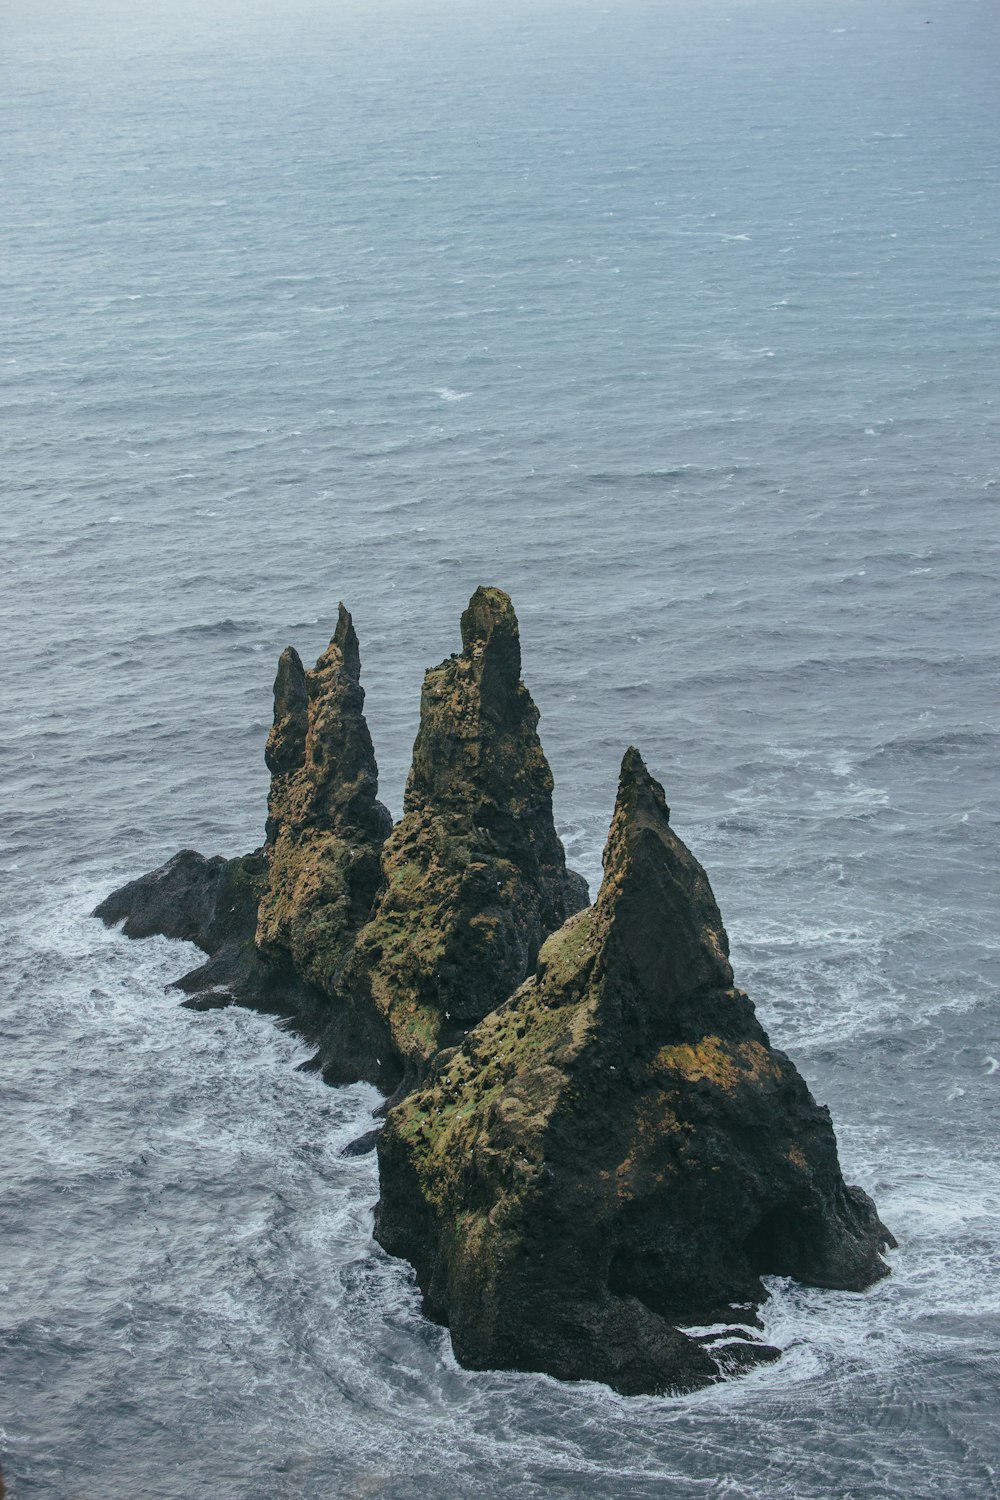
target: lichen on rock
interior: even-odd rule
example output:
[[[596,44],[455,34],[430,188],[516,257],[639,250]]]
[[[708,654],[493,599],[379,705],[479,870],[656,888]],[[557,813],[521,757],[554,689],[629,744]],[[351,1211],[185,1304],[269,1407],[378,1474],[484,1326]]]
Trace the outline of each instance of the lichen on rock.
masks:
[[[207,961],[175,982],[198,1010],[236,1002],[294,1019],[305,1034],[316,1037],[325,1027],[335,998],[337,974],[358,930],[368,918],[381,880],[380,849],[392,818],[377,799],[377,767],[363,709],[358,640],[349,613],[341,603],[335,635],[312,671],[305,671],[293,647],[281,654],[274,686],[274,721],[264,754],[271,776],[265,844],[252,853],[228,860],[184,850],[160,868],[115,891],[94,912],[108,923],[123,921],[126,936],[166,935],[194,941],[208,956]]]
[[[413,1261],[429,1315],[449,1324],[457,1357],[468,1366],[537,1369],[562,1377],[601,1379],[624,1393],[691,1389],[718,1379],[723,1371],[776,1355],[745,1331],[716,1350],[683,1329],[720,1320],[746,1321],[745,1306],[763,1301],[762,1274],[790,1275],[810,1284],[860,1291],[886,1272],[879,1250],[892,1242],[868,1198],[842,1181],[832,1125],[787,1057],[773,1049],[746,996],[734,987],[725,930],[705,872],[672,830],[662,789],[633,749],[625,755],[599,899],[546,940],[534,975],[455,1048],[439,1055],[427,1083],[390,1112],[379,1145],[381,1184],[375,1235],[387,1250]]]
[[[363,711],[364,691],[360,684],[360,652],[351,616],[341,603],[335,636],[312,670],[306,672],[292,647],[281,656],[274,689],[275,713],[264,758],[272,774],[264,855],[266,879],[258,910],[255,942],[263,958],[290,963],[303,981],[330,996],[336,992],[338,972],[357,933],[367,919],[381,881],[380,850],[393,820],[377,798],[378,777],[373,747]]]
[[[423,1075],[433,1055],[505,1000],[534,967],[541,943],[587,898],[584,882],[567,870],[564,851],[553,822],[551,773],[537,734],[538,711],[520,677],[521,662],[518,623],[509,597],[497,588],[479,588],[461,618],[462,650],[425,674],[420,721],[404,802],[404,815],[382,850],[383,887],[370,922],[361,932],[342,977],[341,992],[354,1014],[373,1013],[384,1021],[399,1070],[397,1088],[406,1088]]]

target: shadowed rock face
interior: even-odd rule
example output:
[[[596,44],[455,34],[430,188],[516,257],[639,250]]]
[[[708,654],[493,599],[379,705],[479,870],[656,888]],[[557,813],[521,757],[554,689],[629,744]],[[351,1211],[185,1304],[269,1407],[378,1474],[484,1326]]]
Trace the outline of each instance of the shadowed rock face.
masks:
[[[725,931],[705,872],[671,829],[663,792],[632,749],[625,756],[599,899],[549,938],[540,952],[537,974],[434,1065],[429,1082],[390,1112],[379,1145],[381,1184],[375,1235],[387,1250],[413,1261],[430,1315],[450,1325],[456,1356],[467,1366],[542,1370],[560,1377],[599,1379],[626,1393],[691,1389],[776,1352],[735,1334],[719,1350],[681,1332],[682,1327],[747,1316],[733,1307],[764,1299],[763,1273],[783,1274],[816,1285],[859,1291],[887,1272],[878,1252],[892,1241],[866,1195],[843,1184],[829,1112],[817,1106],[789,1059],[771,1047],[747,997],[734,987]]]
[[[193,942],[207,951],[222,874],[227,862],[220,856],[208,858],[191,849],[184,849],[164,865],[114,891],[93,912],[110,926],[122,921],[124,935],[134,939],[158,935]]]
[[[381,879],[380,850],[392,819],[377,797],[377,766],[364,714],[358,643],[350,614],[341,603],[336,634],[312,671],[306,672],[293,648],[283,652],[274,688],[275,715],[264,758],[272,774],[264,855],[266,876],[256,927],[256,947],[267,960],[290,963],[302,980],[329,995],[335,994],[337,974],[358,930],[368,918]]]
[[[342,979],[342,994],[354,1015],[376,1015],[385,1023],[398,1073],[382,1072],[383,1086],[405,1088],[423,1074],[433,1055],[506,999],[533,968],[543,939],[586,901],[585,883],[568,871],[552,817],[552,777],[537,734],[538,711],[521,679],[518,624],[508,596],[498,589],[479,588],[461,619],[463,650],[426,674],[421,701],[421,716],[404,803],[404,817],[382,848],[384,886],[370,923],[361,932]],[[337,1076],[336,1047],[330,1044],[328,1076]]]

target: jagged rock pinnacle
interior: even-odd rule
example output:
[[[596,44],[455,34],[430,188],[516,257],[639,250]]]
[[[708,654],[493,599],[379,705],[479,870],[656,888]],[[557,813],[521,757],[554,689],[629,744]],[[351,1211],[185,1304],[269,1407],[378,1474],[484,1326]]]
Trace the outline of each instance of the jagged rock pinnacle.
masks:
[[[368,918],[381,877],[379,851],[392,819],[376,798],[378,769],[364,716],[358,641],[349,612],[341,603],[334,638],[309,672],[291,646],[280,655],[274,686],[274,719],[264,756],[272,777],[264,848],[235,859],[209,858],[184,850],[164,866],[114,892],[94,913],[110,923],[125,918],[127,935],[141,936],[156,932],[193,940],[209,955],[209,961],[176,982],[191,998],[185,1003],[201,1010],[236,1002],[292,1018],[312,1036],[326,1029],[338,970],[358,930]]]
[[[669,809],[662,786],[650,775],[639,752],[632,746],[623,758],[616,804],[604,856],[605,877],[598,900],[599,914],[610,922],[613,940],[628,958],[663,1025],[676,1028],[683,1024],[688,1000],[706,990],[727,990],[733,983],[728,938],[711,886],[703,868],[669,826]],[[653,914],[663,941],[652,943],[650,921]]]
[[[496,588],[479,587],[461,617],[461,636],[464,653],[476,664],[482,711],[486,715],[499,719],[510,707],[512,697],[517,694],[520,681],[521,657],[518,622],[509,595]]]
[[[599,899],[546,940],[534,977],[436,1062],[427,1084],[391,1111],[379,1143],[382,1190],[375,1234],[384,1247],[413,1261],[429,1314],[450,1325],[457,1357],[471,1367],[538,1369],[565,1378],[596,1378],[626,1393],[689,1389],[719,1379],[720,1371],[777,1355],[747,1334],[730,1337],[721,1356],[679,1330],[719,1319],[746,1321],[734,1306],[763,1301],[762,1274],[792,1275],[813,1284],[859,1290],[886,1272],[878,1251],[891,1240],[864,1194],[843,1184],[828,1113],[817,1106],[789,1059],[771,1047],[747,997],[733,987],[724,928],[705,872],[670,828],[664,792],[633,749],[625,755]]]
[[[478,816],[523,820],[536,814],[554,858],[559,861],[554,832],[541,825],[551,823],[552,778],[537,735],[538,711],[520,677],[520,647],[518,623],[509,597],[499,589],[479,588],[474,595],[460,622],[464,650],[426,673],[421,698],[421,715],[404,802],[404,812],[451,808]]]
[[[411,1083],[445,1040],[453,1040],[507,996],[533,968],[541,941],[586,899],[580,880],[568,873],[552,814],[552,777],[537,734],[538,711],[521,679],[518,623],[509,597],[499,589],[479,588],[462,617],[463,651],[426,673],[421,701],[421,715],[404,802],[404,816],[383,850],[384,887],[371,922],[361,934],[345,974],[345,991],[357,1012],[373,1008],[387,1023],[404,1077]]]
[[[280,657],[274,685],[274,719],[265,750],[265,763],[273,775],[284,775],[301,767],[304,763],[306,738],[308,726],[308,700],[305,672],[299,656],[293,647],[287,647]]]
[[[352,617],[341,600],[338,607],[338,622],[330,647],[338,652],[343,670],[356,682],[360,680],[360,652],[358,638],[353,625]]]
[[[268,805],[265,888],[258,911],[256,946],[266,958],[290,961],[301,978],[332,995],[338,970],[359,928],[368,917],[380,879],[379,850],[392,821],[377,799],[377,767],[365,716],[358,641],[349,612],[341,603],[335,635],[311,671],[305,672],[293,648],[282,653],[275,682],[275,716],[265,758],[273,774]]]

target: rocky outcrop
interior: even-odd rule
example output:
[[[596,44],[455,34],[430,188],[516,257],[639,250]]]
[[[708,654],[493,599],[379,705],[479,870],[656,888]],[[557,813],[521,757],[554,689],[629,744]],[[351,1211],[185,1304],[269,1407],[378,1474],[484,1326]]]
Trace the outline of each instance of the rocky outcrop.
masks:
[[[391,816],[377,799],[377,766],[363,710],[359,645],[350,614],[341,603],[335,637],[310,671],[291,647],[281,655],[274,687],[274,720],[264,755],[271,775],[265,845],[232,862],[184,851],[161,869],[115,892],[96,912],[134,937],[158,932],[199,943],[210,960],[178,982],[198,1008],[236,1002],[294,1017],[304,1034],[319,1042],[318,1063],[331,1083],[368,1079],[396,1095],[421,1077],[439,1046],[458,1039],[532,972],[543,939],[588,899],[583,879],[568,871],[552,816],[552,777],[537,735],[538,711],[520,678],[519,631],[510,599],[498,589],[478,589],[462,618],[463,651],[427,673],[402,822],[390,836]]]
[[[315,1037],[328,1025],[338,972],[358,930],[368,918],[381,878],[379,851],[392,820],[377,798],[377,768],[363,709],[358,641],[350,615],[341,603],[335,636],[313,670],[306,672],[292,647],[281,656],[274,688],[275,713],[264,757],[272,774],[265,845],[233,861],[184,850],[163,867],[123,887],[101,903],[94,913],[110,924],[124,920],[123,932],[131,938],[159,934],[193,941],[209,955],[208,962],[176,981],[195,1009],[237,1003],[294,1018],[306,1035]]]
[[[363,711],[359,647],[351,616],[341,603],[335,636],[313,670],[306,672],[292,647],[281,656],[274,689],[275,714],[264,757],[272,774],[264,855],[266,878],[257,913],[256,944],[263,958],[290,964],[304,982],[331,996],[336,993],[338,973],[359,929],[369,917],[381,879],[380,850],[393,822],[388,811],[377,799],[378,776],[372,742]]]
[[[110,896],[95,913],[133,937],[163,934],[199,944],[208,960],[178,983],[198,1008],[237,1001],[286,1016],[319,1047],[317,1062],[330,1082],[370,1079],[392,1098],[378,1145],[381,1180],[375,1235],[386,1249],[413,1262],[429,1315],[450,1325],[456,1356],[469,1367],[540,1370],[565,1378],[598,1378],[624,1393],[689,1390],[776,1354],[752,1331],[766,1273],[790,1276],[813,1285],[860,1291],[886,1272],[879,1251],[893,1242],[864,1193],[843,1183],[829,1113],[816,1105],[790,1060],[772,1047],[748,999],[734,984],[724,927],[705,872],[671,829],[664,793],[633,749],[625,756],[599,896],[590,908],[583,880],[569,872],[552,817],[552,776],[537,734],[538,712],[520,676],[519,629],[509,597],[498,589],[479,588],[461,619],[462,651],[426,674],[402,821],[395,829],[377,797],[377,767],[364,715],[357,636],[343,604],[331,645],[308,672],[292,648],[280,658],[266,759],[272,776],[264,847],[238,859],[208,858],[189,850]]]
[[[337,1049],[349,1022],[383,1027],[378,1083],[399,1094],[423,1076],[433,1056],[506,999],[534,967],[543,940],[588,899],[584,881],[568,871],[552,815],[552,777],[537,734],[538,711],[522,681],[518,624],[509,596],[495,588],[478,588],[461,619],[462,651],[425,674],[420,721],[405,796],[403,818],[382,848],[383,887],[371,920],[361,931],[338,985],[346,1013],[323,1048],[330,1077],[342,1076]]]
[[[632,749],[625,755],[600,894],[593,907],[574,916],[542,946],[536,975],[436,1062],[427,1083],[390,1112],[379,1143],[381,1190],[374,1233],[384,1248],[413,1262],[429,1315],[449,1325],[457,1358],[471,1368],[514,1368],[603,1381],[624,1393],[688,1390],[713,1381],[724,1371],[775,1355],[743,1328],[707,1340],[682,1330],[719,1321],[747,1323],[747,1308],[763,1301],[762,1274],[775,1273],[820,1286],[859,1291],[887,1273],[879,1251],[893,1242],[865,1194],[842,1180],[829,1113],[815,1103],[789,1058],[772,1048],[749,1000],[733,984],[726,934],[705,872],[672,830],[662,789]],[[424,807],[417,773],[410,790],[414,812]]]
[[[162,866],[114,891],[94,911],[108,926],[121,922],[124,935],[134,939],[157,935],[192,942],[209,952],[209,933],[213,925],[219,888],[226,861],[220,856],[209,858],[191,849],[184,849]]]
[[[236,1002],[282,1016],[295,1016],[308,1004],[305,990],[290,967],[263,963],[254,943],[258,903],[264,888],[265,873],[262,850],[229,861],[219,856],[209,858],[187,848],[171,858],[166,864],[114,891],[93,913],[111,926],[121,921],[124,935],[137,938],[159,935],[193,942],[208,955],[208,961],[178,979],[174,985],[191,997],[183,1003],[197,1009],[208,1009]]]

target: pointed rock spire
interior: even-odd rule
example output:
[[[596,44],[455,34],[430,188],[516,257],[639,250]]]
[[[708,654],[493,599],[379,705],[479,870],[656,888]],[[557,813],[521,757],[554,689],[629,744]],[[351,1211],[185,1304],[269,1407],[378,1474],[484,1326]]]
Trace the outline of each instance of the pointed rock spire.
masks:
[[[274,719],[265,750],[265,762],[272,775],[284,775],[301,767],[304,763],[306,737],[308,726],[308,699],[305,673],[300,657],[293,647],[287,647],[280,656],[274,687]]]
[[[479,587],[461,617],[460,628],[464,654],[474,663],[474,675],[478,678],[481,710],[484,715],[500,720],[511,710],[520,686],[521,658],[518,622],[509,595],[496,588]]]
[[[693,1389],[734,1368],[777,1355],[742,1329],[711,1351],[680,1329],[721,1319],[746,1321],[738,1307],[764,1300],[763,1274],[794,1275],[810,1284],[859,1290],[886,1273],[878,1251],[892,1242],[867,1196],[842,1181],[829,1114],[817,1106],[788,1057],[772,1049],[747,997],[733,987],[724,928],[706,874],[670,828],[664,792],[633,749],[625,755],[599,899],[546,941],[534,976],[436,1063],[427,1084],[391,1111],[379,1142],[381,1190],[375,1234],[384,1247],[413,1261],[429,1314],[450,1325],[457,1358],[473,1368],[520,1368],[605,1381],[624,1393]]]
[[[623,757],[615,809],[604,855],[605,874],[598,900],[600,917],[609,924],[609,940],[635,972],[650,1005],[650,1017],[667,1030],[680,1032],[688,1021],[688,1008],[695,1007],[694,1027],[702,1023],[701,996],[707,992],[728,990],[733,984],[728,938],[707,874],[669,825],[670,814],[662,786],[650,775],[639,752],[633,746]],[[653,931],[661,935],[661,941],[650,942]]]
[[[165,865],[114,893],[96,912],[108,922],[127,917],[136,936],[152,931],[191,939],[209,955],[208,962],[176,981],[195,1008],[206,1009],[235,1002],[295,1019],[308,1035],[325,1032],[340,967],[358,930],[368,918],[381,877],[379,853],[392,819],[377,799],[377,768],[363,709],[358,641],[349,612],[341,603],[334,638],[311,672],[291,646],[281,654],[274,686],[274,719],[264,755],[271,774],[265,847],[237,859],[206,858],[186,850]]]
[[[297,973],[310,984],[331,993],[337,972],[358,929],[368,917],[380,879],[379,851],[392,819],[377,799],[377,766],[363,709],[365,692],[360,685],[360,652],[351,616],[341,602],[335,634],[313,669],[306,672],[292,647],[282,653],[275,682],[275,715],[265,757],[272,776],[268,805],[266,856],[267,884],[258,909],[257,945],[264,957],[290,959]]]
[[[542,940],[587,898],[584,883],[568,872],[552,814],[552,776],[537,734],[538,711],[521,679],[518,623],[509,597],[497,588],[479,588],[462,617],[462,651],[425,674],[420,721],[404,803],[404,815],[382,853],[385,884],[371,922],[364,929],[345,972],[344,989],[357,1013],[373,1009],[388,1026],[402,1078],[412,1083],[442,1043],[452,1041],[510,994],[532,969]]]
[[[404,802],[405,811],[458,809],[484,818],[516,820],[540,814],[539,829],[558,863],[554,831],[540,825],[551,822],[552,777],[536,732],[539,713],[520,677],[521,660],[518,622],[509,597],[500,589],[479,587],[461,617],[462,652],[425,673],[419,726]]]
[[[331,650],[339,654],[339,662],[345,672],[357,683],[360,678],[360,648],[352,617],[341,600],[338,607],[338,621],[330,647],[324,655],[328,655]]]

